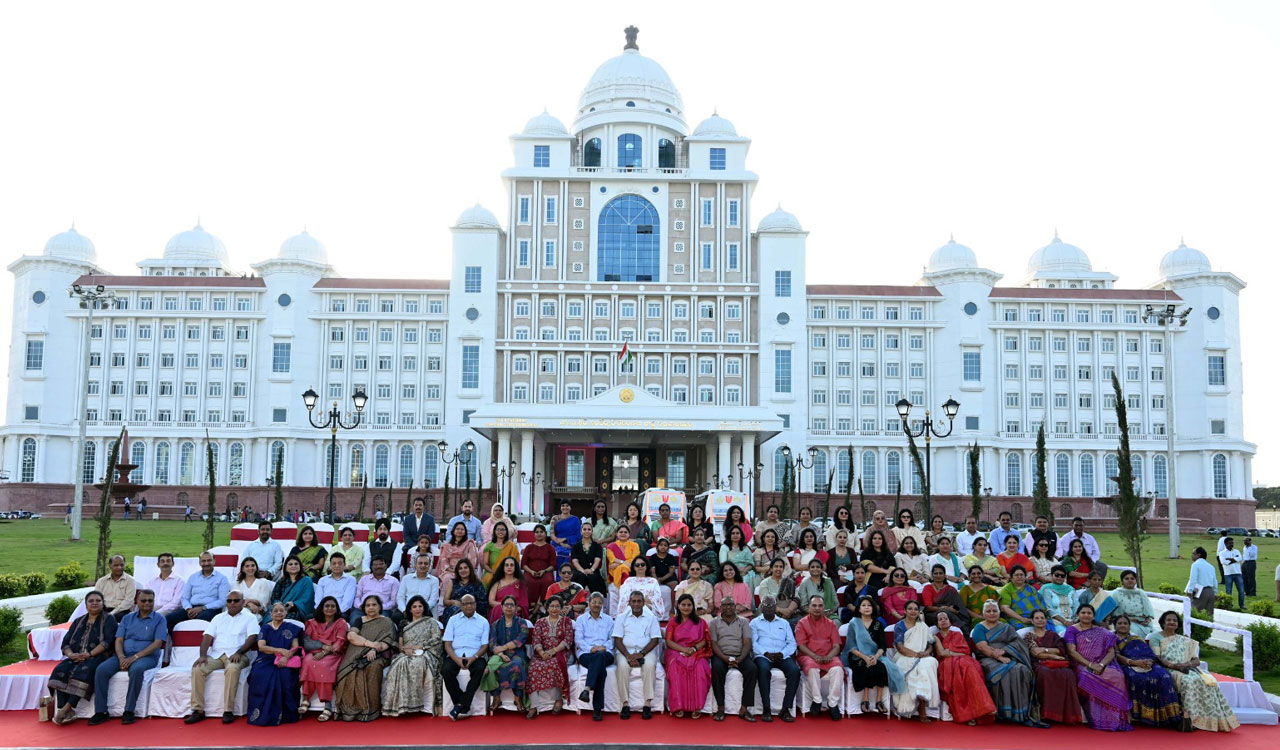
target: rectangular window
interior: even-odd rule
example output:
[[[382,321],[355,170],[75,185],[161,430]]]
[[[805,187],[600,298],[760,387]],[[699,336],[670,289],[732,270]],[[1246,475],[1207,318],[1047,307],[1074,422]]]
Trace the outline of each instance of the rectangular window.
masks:
[[[709,168],[714,171],[722,171],[726,169],[726,149],[722,148],[710,148]]]
[[[1225,386],[1225,355],[1216,355],[1209,355],[1207,359],[1208,367],[1208,385],[1215,386]]]
[[[703,199],[701,202],[701,226],[708,227],[713,226],[714,212],[713,199]]]
[[[465,389],[478,389],[480,373],[480,349],[478,345],[463,345],[462,350],[462,378],[461,387]]]
[[[963,379],[967,382],[977,382],[981,380],[981,359],[980,352],[963,352]]]
[[[549,145],[534,145],[534,151],[533,166],[536,168],[550,168],[550,149]]]
[[[555,266],[556,260],[556,242],[553,240],[546,240],[544,243],[544,256],[543,261],[544,267],[551,268]]]
[[[700,262],[700,268],[703,270],[711,270],[713,263],[713,247],[711,243],[702,243],[701,247]]]
[[[482,268],[478,266],[466,266],[464,273],[464,293],[480,293],[482,289]]]
[[[787,270],[777,270],[775,273],[775,297],[791,297],[791,271]]]
[[[776,349],[774,366],[775,372],[775,393],[791,393],[792,388],[791,377],[791,350],[787,349]]]
[[[728,200],[728,226],[733,227],[739,226],[740,220],[740,205],[738,200]]]
[[[1004,351],[1018,351],[1018,336],[1006,336],[1004,339]]]
[[[1164,367],[1153,367],[1151,370],[1151,375],[1150,380],[1154,382],[1160,382],[1164,380]]]
[[[39,371],[43,369],[44,340],[29,340],[26,345],[25,369],[28,371]]]
[[[544,223],[549,224],[553,224],[557,223],[558,213],[558,207],[557,198],[553,196],[549,196],[544,199]]]

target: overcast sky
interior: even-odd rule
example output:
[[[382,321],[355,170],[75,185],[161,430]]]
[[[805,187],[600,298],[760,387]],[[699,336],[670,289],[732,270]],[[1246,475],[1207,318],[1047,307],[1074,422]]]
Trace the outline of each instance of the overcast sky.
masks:
[[[113,273],[133,273],[138,259],[160,256],[167,238],[197,221],[224,241],[238,270],[275,253],[282,240],[307,226],[343,275],[445,277],[449,262],[449,224],[470,203],[503,204],[500,171],[511,164],[508,136],[545,107],[570,126],[580,91],[598,64],[621,51],[624,26],[638,25],[640,51],[664,65],[682,93],[690,129],[715,108],[753,142],[747,165],[762,177],[753,203],[757,218],[780,202],[809,229],[808,278],[864,283],[914,283],[929,253],[952,233],[1009,282],[1021,280],[1028,255],[1051,239],[1055,228],[1129,288],[1154,282],[1160,257],[1182,238],[1242,280],[1247,437],[1259,444],[1254,479],[1280,484],[1273,382],[1280,363],[1266,299],[1278,300],[1276,239],[1280,232],[1280,2],[1257,2],[698,3],[650,1],[636,4],[375,3],[9,2],[0,7],[0,249],[4,262],[40,252],[46,239],[75,222]],[[0,283],[0,337],[8,340],[12,287]]]

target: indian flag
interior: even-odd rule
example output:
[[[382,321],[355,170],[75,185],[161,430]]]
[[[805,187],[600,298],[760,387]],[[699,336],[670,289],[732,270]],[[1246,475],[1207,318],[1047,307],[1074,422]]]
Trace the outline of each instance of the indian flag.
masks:
[[[619,362],[623,367],[630,365],[634,359],[634,355],[629,348],[629,343],[625,341],[619,355]]]

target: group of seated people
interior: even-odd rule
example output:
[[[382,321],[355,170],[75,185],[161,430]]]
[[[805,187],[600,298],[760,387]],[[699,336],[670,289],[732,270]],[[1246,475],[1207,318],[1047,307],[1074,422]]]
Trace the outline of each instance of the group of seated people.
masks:
[[[226,670],[223,723],[230,723],[241,669],[248,668],[248,722],[262,726],[295,722],[316,703],[319,720],[364,721],[422,711],[438,714],[446,692],[454,721],[469,717],[477,691],[488,694],[487,711],[498,709],[505,693],[530,720],[550,701],[554,714],[576,699],[602,721],[607,670],[612,665],[623,719],[664,710],[655,700],[658,663],[665,674],[665,711],[698,719],[710,704],[715,721],[726,718],[726,674],[736,669],[742,676],[741,719],[754,723],[757,698],[762,721],[794,721],[802,678],[810,716],[845,714],[846,677],[853,692],[848,713],[894,714],[932,721],[945,701],[952,720],[972,725],[999,719],[1035,727],[1084,722],[1100,730],[1128,730],[1135,724],[1228,732],[1239,724],[1174,611],[1157,616],[1133,573],[1125,570],[1118,590],[1103,589],[1103,569],[1078,518],[1069,539],[1058,540],[1045,519],[1024,540],[1003,524],[993,531],[1008,553],[990,557],[981,534],[951,534],[938,522],[926,536],[905,510],[891,530],[879,512],[863,534],[855,533],[847,508],[837,509],[834,530],[806,521],[785,530],[773,505],[754,529],[736,506],[717,530],[696,505],[687,524],[662,507],[658,521],[646,525],[633,504],[622,522],[608,518],[599,502],[591,518],[576,518],[565,502],[560,515],[533,528],[534,541],[520,550],[511,522],[496,505],[489,520],[454,518],[438,551],[425,531],[399,549],[381,523],[365,560],[354,560],[350,546],[303,557],[315,544],[306,526],[271,580],[275,559],[261,566],[246,548],[235,586],[170,620],[153,588],[138,589],[131,607],[120,617],[100,588],[86,596],[86,614],[74,621],[49,684],[57,702],[54,723],[72,722],[79,700],[94,699],[93,725],[107,720],[107,683],[117,671],[130,673],[123,722],[131,724],[143,673],[157,664],[173,624],[190,616],[209,620],[193,671],[189,724],[205,719],[204,681],[211,672]],[[398,579],[374,543],[392,544],[410,563]],[[770,689],[775,668],[785,683],[781,705],[772,705]],[[639,672],[643,705],[629,705],[632,672]],[[196,577],[218,576],[207,552]],[[579,695],[572,695],[571,661],[582,671]],[[264,523],[259,541],[269,556],[270,526]],[[188,580],[183,591],[208,585]]]

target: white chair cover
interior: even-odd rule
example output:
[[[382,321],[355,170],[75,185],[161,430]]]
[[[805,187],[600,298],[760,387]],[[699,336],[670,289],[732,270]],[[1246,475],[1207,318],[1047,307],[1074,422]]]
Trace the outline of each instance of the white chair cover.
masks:
[[[743,676],[738,670],[728,670],[725,680],[725,712],[730,715],[736,715],[741,710],[743,694]],[[774,713],[780,712],[785,694],[785,675],[779,669],[771,669],[770,706]],[[751,714],[758,715],[763,713],[761,697],[758,685],[756,686]],[[713,692],[709,690],[707,701],[703,708],[704,713],[714,713],[716,706]]]
[[[173,647],[168,665],[159,670],[151,687],[150,714],[158,717],[177,718],[184,717],[190,713],[192,666],[199,657],[199,640],[189,634],[198,633],[203,635],[208,623],[198,620],[190,620],[177,624],[172,637],[177,644]],[[205,687],[205,713],[210,716],[220,716],[224,711],[224,669],[208,674]],[[246,686],[250,670],[247,665],[240,673],[240,683],[232,710],[238,717],[247,714],[248,691]],[[256,658],[256,653],[250,652],[249,659]]]
[[[575,711],[592,710],[591,702],[582,703],[576,698],[585,688],[586,670],[574,663],[568,669],[571,685],[572,701],[570,705]],[[611,665],[606,669],[604,711],[614,713],[619,712],[621,707],[616,684],[615,667]],[[655,671],[654,699],[652,705],[654,711],[661,712],[665,711],[666,683],[666,674],[660,660]],[[644,705],[644,695],[641,669],[633,669],[629,685],[629,705],[637,710]]]

